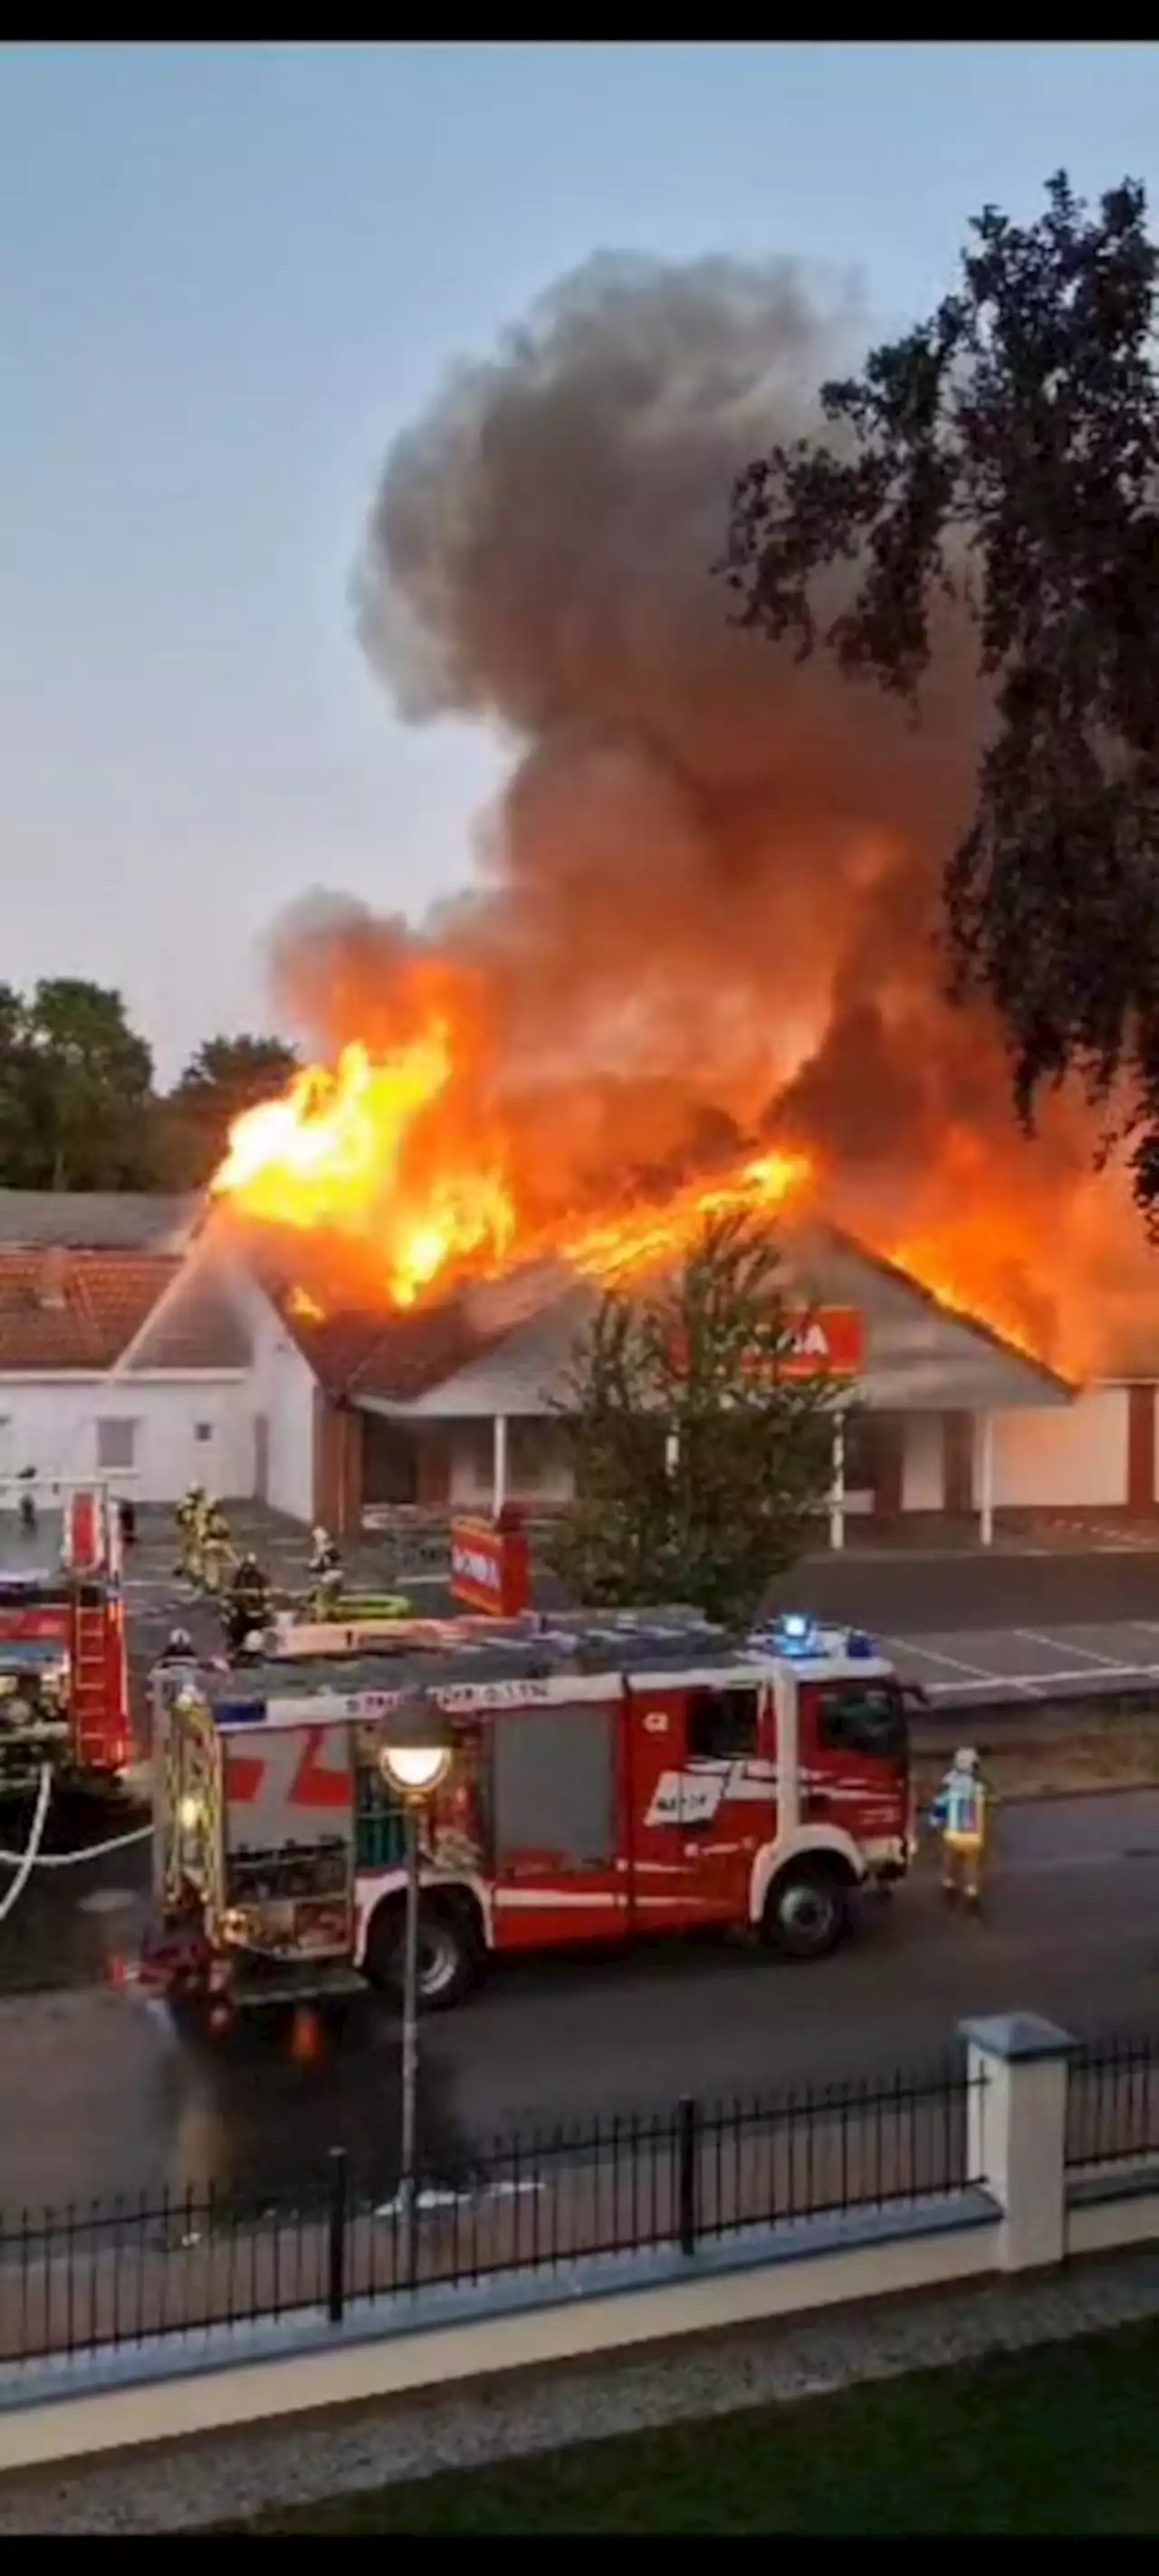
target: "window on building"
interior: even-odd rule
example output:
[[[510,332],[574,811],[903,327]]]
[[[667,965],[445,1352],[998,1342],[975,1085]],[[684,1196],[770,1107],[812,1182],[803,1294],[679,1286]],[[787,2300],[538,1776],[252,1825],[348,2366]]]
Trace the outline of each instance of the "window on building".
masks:
[[[756,1751],[758,1739],[758,1694],[753,1688],[705,1689],[692,1690],[689,1696],[687,1719],[687,1753],[690,1758],[713,1759],[737,1759],[747,1757]]]
[[[134,1419],[119,1417],[104,1417],[97,1420],[97,1472],[109,1473],[132,1470],[136,1463],[136,1444],[139,1425]]]
[[[509,1483],[515,1494],[531,1494],[555,1487],[562,1479],[566,1464],[566,1451],[562,1431],[557,1423],[523,1419],[512,1421],[509,1426]]]
[[[214,1436],[214,1427],[212,1423],[202,1421],[194,1424],[194,1438],[196,1443],[203,1445],[210,1443]]]

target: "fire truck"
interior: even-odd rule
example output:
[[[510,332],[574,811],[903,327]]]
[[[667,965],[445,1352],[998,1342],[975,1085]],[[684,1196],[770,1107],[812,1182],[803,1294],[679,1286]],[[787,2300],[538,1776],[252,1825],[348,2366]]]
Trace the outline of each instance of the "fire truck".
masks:
[[[0,1569],[0,1797],[23,1797],[36,1788],[46,1763],[65,1787],[108,1792],[121,1787],[133,1757],[119,1522],[113,1497],[100,1485],[59,1488],[59,1511],[38,1516],[36,1528],[23,1542],[28,1559]]]
[[[421,1818],[420,2000],[441,2009],[464,1998],[496,1956],[730,1927],[802,1962],[831,1953],[852,1921],[855,1891],[901,1880],[909,1865],[908,1691],[867,1637],[788,1620],[739,1647],[693,1611],[628,1614],[394,1622],[389,1644],[315,1662],[292,1653],[244,1668],[174,1667],[155,1674],[155,1925],[134,1976],[185,2007],[310,1998],[401,1985],[405,1921],[405,1817],[386,1784],[381,1757],[395,1706],[421,1692],[449,1713],[457,1745],[449,1775]]]

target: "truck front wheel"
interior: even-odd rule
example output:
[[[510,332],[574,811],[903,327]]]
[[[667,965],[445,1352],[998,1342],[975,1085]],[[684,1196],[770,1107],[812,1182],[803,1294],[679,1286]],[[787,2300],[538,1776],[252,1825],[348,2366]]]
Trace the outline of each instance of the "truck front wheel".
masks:
[[[830,1955],[839,1945],[848,1929],[850,1882],[840,1866],[819,1857],[789,1867],[772,1883],[766,1900],[761,1929],[765,1943],[787,1959],[798,1962],[811,1961]]]
[[[468,1901],[424,1899],[420,1909],[418,1957],[418,2000],[423,2011],[452,2009],[479,1982],[483,1967],[483,1944]],[[397,2002],[403,1999],[405,1976],[405,1899],[395,1895],[380,1902],[369,1925],[364,1966],[370,1983]]]

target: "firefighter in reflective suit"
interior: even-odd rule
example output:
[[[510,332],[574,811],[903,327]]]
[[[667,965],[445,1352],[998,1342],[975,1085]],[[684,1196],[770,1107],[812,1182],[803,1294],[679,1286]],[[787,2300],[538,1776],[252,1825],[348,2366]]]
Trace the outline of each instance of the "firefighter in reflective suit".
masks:
[[[177,1508],[175,1517],[179,1534],[180,1552],[176,1573],[179,1578],[194,1583],[200,1579],[201,1563],[201,1526],[206,1500],[204,1488],[196,1482],[188,1488]]]
[[[951,1904],[960,1898],[969,1909],[976,1910],[980,1901],[992,1793],[982,1775],[977,1751],[965,1746],[957,1751],[952,1765],[941,1782],[930,1809],[930,1823],[940,1831],[942,1848],[942,1889]]]

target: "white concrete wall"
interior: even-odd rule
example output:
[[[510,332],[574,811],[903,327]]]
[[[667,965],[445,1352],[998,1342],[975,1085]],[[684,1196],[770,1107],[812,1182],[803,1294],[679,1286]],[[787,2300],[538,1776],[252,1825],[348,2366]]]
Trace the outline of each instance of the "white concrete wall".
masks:
[[[939,1512],[944,1508],[944,1463],[942,1418],[940,1414],[916,1414],[906,1418],[903,1427],[902,1490],[902,1511]]]
[[[175,1501],[193,1478],[225,1497],[239,1497],[252,1492],[253,1458],[252,1420],[244,1377],[166,1379],[132,1376],[111,1386],[105,1377],[56,1382],[0,1375],[0,1473],[16,1473],[29,1464],[46,1476],[80,1478],[101,1472],[97,1428],[99,1418],[134,1422],[134,1472],[119,1480],[109,1471],[112,1481],[140,1502]]]
[[[1104,1507],[1124,1504],[1127,1498],[1128,1396],[1124,1387],[1093,1387],[1081,1394],[1067,1411],[1029,1410],[994,1415],[994,1500],[996,1506]]]
[[[316,1382],[311,1368],[270,1302],[247,1276],[230,1281],[251,1335],[252,1362],[248,1385],[238,1393],[244,1410],[249,1456],[247,1495],[256,1492],[257,1417],[264,1416],[268,1424],[268,1472],[265,1499],[275,1508],[306,1524],[312,1520],[314,1504]]]

